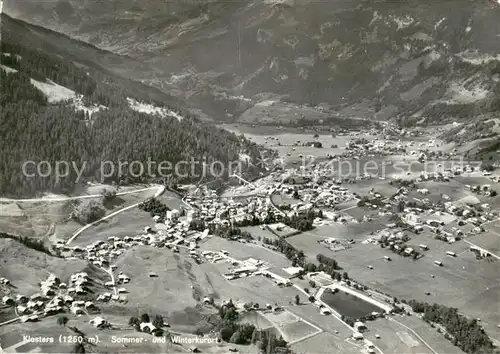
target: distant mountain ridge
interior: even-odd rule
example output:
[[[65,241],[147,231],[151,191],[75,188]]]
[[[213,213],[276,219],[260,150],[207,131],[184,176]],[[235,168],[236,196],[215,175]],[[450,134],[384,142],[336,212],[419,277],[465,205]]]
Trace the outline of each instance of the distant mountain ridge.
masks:
[[[75,185],[92,181],[112,182],[122,184],[155,182],[160,183],[197,182],[204,171],[201,162],[218,161],[217,175],[204,176],[207,182],[220,176],[221,183],[228,178],[229,162],[240,161],[242,154],[249,157],[248,163],[242,163],[242,173],[252,175],[261,171],[260,167],[251,166],[260,156],[259,147],[245,139],[201,120],[180,100],[157,89],[120,76],[120,69],[136,62],[132,59],[98,49],[63,35],[13,19],[2,14],[2,38],[0,49],[0,193],[9,196],[32,196],[45,191],[71,193]],[[24,163],[29,161],[37,163],[44,161],[51,165],[52,173],[45,175],[25,171]],[[62,180],[53,170],[57,161],[82,168],[82,175],[72,168]],[[105,160],[114,164],[135,162],[136,168],[114,168],[106,174],[102,168]],[[154,170],[162,164],[171,168],[164,171]],[[145,169],[150,161],[154,162],[153,170]],[[185,161],[196,161],[193,167]]]
[[[500,111],[500,4],[492,0],[441,0],[437,1],[343,0],[320,1],[296,0],[277,0],[172,2],[121,0],[103,2],[98,0],[49,0],[42,2],[31,0],[8,0],[4,7],[6,11],[26,20],[49,27],[116,53],[128,55],[144,65],[133,69],[124,69],[124,74],[183,98],[217,120],[231,121],[263,98],[274,97],[299,104],[316,105],[321,104],[341,114],[384,120],[393,119],[405,124],[442,122],[492,116]]]

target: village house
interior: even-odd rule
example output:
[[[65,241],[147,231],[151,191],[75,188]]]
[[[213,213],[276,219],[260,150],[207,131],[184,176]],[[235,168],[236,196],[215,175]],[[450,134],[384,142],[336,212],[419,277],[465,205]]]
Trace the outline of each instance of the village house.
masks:
[[[63,308],[60,306],[47,306],[44,310],[44,315],[47,316],[53,315],[59,313],[63,311]]]
[[[16,302],[21,303],[25,303],[29,300],[28,299],[25,295],[18,294],[17,296],[16,294]]]
[[[356,340],[362,340],[364,338],[363,334],[359,332],[356,332],[352,334],[352,338]]]
[[[97,301],[107,302],[111,300],[111,293],[105,293],[103,294],[99,294],[97,298]]]
[[[121,272],[118,276],[119,283],[120,282],[126,284],[130,282],[130,277],[129,277],[126,275],[122,273]]]
[[[35,315],[22,316],[20,317],[20,321],[21,323],[30,322],[37,322],[39,320],[39,316],[34,314]]]
[[[361,333],[366,330],[367,330],[367,326],[362,322],[360,321],[356,321],[354,324],[354,329],[359,332]]]
[[[156,330],[156,327],[150,322],[146,323],[144,322],[140,324],[140,330],[143,332],[147,333],[151,333]]]
[[[71,306],[70,311],[73,315],[81,315],[85,314],[85,312],[82,308],[78,307],[72,307]]]
[[[15,304],[15,302],[13,298],[9,296],[5,296],[2,298],[2,302],[6,305],[10,305],[8,306]]]
[[[22,315],[26,314],[30,312],[28,308],[24,306],[20,305],[19,305],[16,307],[18,314]]]

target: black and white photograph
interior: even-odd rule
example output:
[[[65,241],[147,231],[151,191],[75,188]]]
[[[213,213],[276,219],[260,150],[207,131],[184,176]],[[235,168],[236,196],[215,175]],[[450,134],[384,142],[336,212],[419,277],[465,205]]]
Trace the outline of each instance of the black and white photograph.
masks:
[[[0,353],[40,353],[377,354],[500,354],[500,0],[0,0]]]

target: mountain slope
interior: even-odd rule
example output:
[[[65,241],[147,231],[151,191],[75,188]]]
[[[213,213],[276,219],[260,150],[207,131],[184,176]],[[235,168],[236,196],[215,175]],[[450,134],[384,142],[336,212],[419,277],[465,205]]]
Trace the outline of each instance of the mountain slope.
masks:
[[[433,1],[345,0],[315,1],[299,0],[205,1],[201,2],[109,1],[104,4],[97,0],[82,2],[74,0],[56,1],[8,0],[5,6],[6,11],[48,26],[112,51],[128,55],[154,69],[154,77],[145,71],[135,70],[129,74],[163,90],[170,90],[218,119],[231,120],[263,98],[262,94],[301,104],[327,103],[343,114],[383,119],[394,118],[406,124],[462,119],[492,114],[500,109],[500,59],[498,55],[500,28],[500,5],[492,0],[447,0]]]
[[[230,161],[239,161],[241,152],[254,159],[259,156],[259,149],[255,144],[192,116],[179,100],[151,87],[121,77],[99,67],[100,63],[111,58],[121,58],[115,54],[105,53],[76,41],[20,22],[2,15],[2,40],[0,51],[0,193],[14,196],[31,195],[44,191],[71,192],[75,184],[98,180],[105,182],[127,183],[161,181],[169,177],[172,182],[201,180],[202,160],[208,164],[218,161],[224,166],[216,171],[223,179],[226,175]],[[64,48],[56,48],[57,52],[50,52],[46,49],[56,47],[51,41],[64,41]],[[61,163],[66,165],[56,174],[56,166]],[[27,45],[19,45],[18,38],[24,38]],[[214,178],[209,172],[205,180]],[[27,167],[23,164],[28,161],[34,161]],[[253,169],[245,166],[244,172]],[[35,163],[40,169],[32,168]]]
[[[140,99],[151,101],[167,105],[175,109],[187,112],[187,108],[184,102],[166,93],[154,88],[131,80],[135,79],[129,72],[155,71],[151,67],[129,57],[115,54],[80,41],[74,40],[67,36],[48,29],[11,18],[4,13],[1,17],[1,37],[3,42],[15,44],[22,43],[22,47],[45,53],[50,53],[52,57],[72,64],[76,67],[86,71],[89,76],[97,76],[101,82],[106,79],[114,85],[116,90],[126,92]]]

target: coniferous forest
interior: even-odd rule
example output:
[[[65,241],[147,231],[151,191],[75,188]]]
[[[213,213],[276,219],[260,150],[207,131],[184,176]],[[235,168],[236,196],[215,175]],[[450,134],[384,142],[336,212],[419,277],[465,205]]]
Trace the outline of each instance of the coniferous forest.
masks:
[[[180,161],[219,161],[225,166],[239,158],[239,153],[246,153],[253,157],[258,156],[258,148],[255,144],[206,122],[201,121],[181,107],[166,107],[183,116],[182,120],[134,111],[129,106],[127,98],[161,106],[167,105],[141,96],[141,83],[125,84],[120,79],[89,68],[79,68],[71,62],[38,50],[33,50],[3,41],[1,45],[1,58],[0,80],[1,84],[0,109],[0,193],[11,196],[30,196],[42,191],[71,192],[78,175],[74,168],[69,168],[67,177],[58,180],[54,174],[46,177],[25,177],[22,168],[25,161],[47,161],[53,166],[59,161],[66,161],[85,169],[79,182],[102,180],[100,172],[102,163],[108,161],[116,167],[120,161],[138,161],[147,167],[148,160],[157,162],[168,161],[170,165]],[[72,106],[70,102],[49,103],[44,93],[31,84],[32,79],[42,82],[49,80],[83,95],[84,104],[108,107],[90,115]],[[120,172],[118,166],[106,181],[124,184],[135,182],[152,182],[156,177],[141,172],[137,163],[136,168],[126,167]],[[189,165],[179,167],[176,182],[194,179],[193,175],[201,175],[201,163],[193,167]]]

